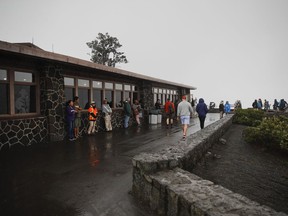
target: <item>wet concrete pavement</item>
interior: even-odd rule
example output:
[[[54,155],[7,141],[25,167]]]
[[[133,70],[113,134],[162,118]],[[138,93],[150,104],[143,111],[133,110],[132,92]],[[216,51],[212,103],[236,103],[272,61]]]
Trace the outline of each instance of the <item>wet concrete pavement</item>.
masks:
[[[44,146],[35,147],[16,152],[4,153],[0,153],[0,214],[4,216],[20,215],[51,216],[49,215],[74,216],[88,216],[92,215],[99,216],[108,216],[113,215],[124,216],[137,216],[152,215],[148,210],[144,208],[131,196],[129,192],[132,186],[132,165],[131,160],[134,155],[143,152],[151,152],[159,150],[166,147],[171,143],[178,142],[182,135],[180,125],[175,126],[171,129],[168,129],[163,125],[158,124],[140,128],[134,127],[127,129],[119,129],[108,132],[98,133],[92,136],[84,136],[74,142],[67,141],[50,143]],[[198,118],[193,118],[187,134],[194,133],[200,129]],[[207,125],[219,119],[219,114],[208,114],[205,124]]]

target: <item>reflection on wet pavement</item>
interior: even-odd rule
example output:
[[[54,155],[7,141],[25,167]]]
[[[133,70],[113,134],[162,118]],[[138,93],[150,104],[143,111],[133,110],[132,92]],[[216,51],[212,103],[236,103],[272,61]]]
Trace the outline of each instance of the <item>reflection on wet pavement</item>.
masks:
[[[147,213],[147,210],[142,208],[129,194],[132,183],[132,170],[131,159],[133,156],[142,152],[152,152],[164,148],[173,142],[178,142],[182,135],[180,125],[176,125],[170,129],[166,129],[165,125],[149,125],[141,127],[132,127],[128,129],[116,129],[111,132],[99,133],[94,136],[84,136],[74,142],[67,141],[50,143],[44,146],[31,147],[19,152],[1,153],[0,158],[0,209],[1,215],[34,215],[40,216],[59,215],[63,216],[86,215],[99,215],[103,216],[110,215],[124,215],[143,216],[152,213]],[[190,134],[200,129],[198,119],[194,117],[188,130]],[[208,114],[206,121],[206,126],[219,119],[219,114]]]

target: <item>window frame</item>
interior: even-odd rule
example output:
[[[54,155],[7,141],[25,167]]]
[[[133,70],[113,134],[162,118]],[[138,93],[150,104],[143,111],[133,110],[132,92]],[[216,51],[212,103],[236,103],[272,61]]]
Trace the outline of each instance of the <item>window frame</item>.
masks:
[[[36,70],[19,68],[15,67],[2,67],[1,65],[0,69],[8,71],[7,72],[7,80],[0,80],[0,83],[4,83],[9,85],[8,86],[9,91],[7,96],[9,97],[8,112],[7,114],[0,114],[0,119],[5,119],[10,118],[8,119],[28,118],[38,116],[40,116],[40,80],[39,75]],[[15,110],[15,89],[16,85],[31,86],[35,87],[35,93],[34,91],[35,97],[35,112],[21,113],[16,113]],[[15,74],[16,72],[20,72],[32,74],[32,82],[18,81],[15,80]]]

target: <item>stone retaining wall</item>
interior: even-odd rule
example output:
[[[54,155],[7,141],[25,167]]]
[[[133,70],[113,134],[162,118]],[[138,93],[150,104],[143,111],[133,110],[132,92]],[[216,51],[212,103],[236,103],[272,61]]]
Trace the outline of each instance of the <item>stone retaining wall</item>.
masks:
[[[132,192],[135,197],[159,215],[185,215],[189,216],[216,215],[279,215],[286,215],[277,212],[265,206],[261,206],[257,203],[250,200],[238,194],[236,194],[220,186],[216,185],[182,169],[191,170],[214,143],[217,142],[232,123],[232,115],[229,115],[224,118],[189,136],[186,141],[180,141],[177,143],[171,143],[171,146],[156,153],[142,153],[132,158],[133,168],[133,179]]]

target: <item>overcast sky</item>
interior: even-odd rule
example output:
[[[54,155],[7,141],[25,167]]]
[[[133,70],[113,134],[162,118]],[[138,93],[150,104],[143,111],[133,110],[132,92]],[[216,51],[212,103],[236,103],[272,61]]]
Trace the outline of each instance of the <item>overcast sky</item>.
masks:
[[[129,63],[116,66],[129,71],[197,87],[193,94],[198,98],[203,97],[206,103],[213,101],[218,105],[221,99],[233,103],[238,99],[242,101],[244,107],[249,107],[256,98],[268,99],[272,104],[275,99],[288,99],[288,0],[182,0],[178,1],[174,0],[84,0],[80,1],[72,0],[0,0],[0,40],[10,42],[31,42],[45,50],[67,55],[86,60],[90,59],[89,55],[90,51],[86,43],[95,39],[99,32],[106,33],[118,38]]]

